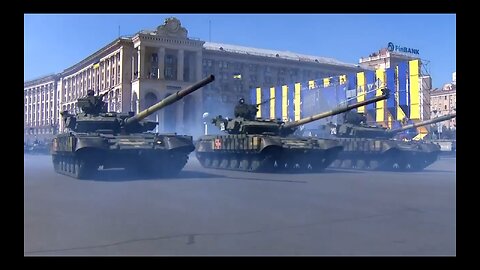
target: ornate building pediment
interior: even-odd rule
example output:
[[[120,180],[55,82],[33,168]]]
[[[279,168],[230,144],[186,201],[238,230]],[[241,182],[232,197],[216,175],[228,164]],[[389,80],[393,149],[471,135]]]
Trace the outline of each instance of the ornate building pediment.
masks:
[[[173,17],[165,19],[164,24],[157,27],[157,35],[164,36],[176,37],[183,38],[187,38],[188,31],[185,28],[181,26],[181,22],[176,18]]]

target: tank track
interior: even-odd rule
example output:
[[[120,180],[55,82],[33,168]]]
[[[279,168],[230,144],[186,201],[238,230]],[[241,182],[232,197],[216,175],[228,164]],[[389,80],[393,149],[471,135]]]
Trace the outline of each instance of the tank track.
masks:
[[[336,155],[335,150],[329,150],[318,153],[305,154],[295,153],[283,153],[283,155],[275,154],[266,154],[250,153],[246,154],[230,153],[196,153],[196,156],[200,163],[204,168],[208,168],[229,170],[255,172],[286,172],[295,173],[318,172],[322,172],[333,160]]]
[[[421,171],[436,161],[439,154],[434,152],[428,153],[395,151],[394,152],[386,153],[379,155],[373,154],[369,155],[361,154],[356,155],[344,152],[344,155],[340,155],[330,166],[330,168],[336,168],[349,169],[379,171]]]
[[[179,174],[180,172],[188,162],[189,151],[184,151],[172,150],[168,152],[160,154],[158,157],[144,157],[131,162],[125,169],[133,173],[148,177],[173,177]],[[53,165],[55,172],[75,178],[80,179],[89,179],[94,177],[94,175],[98,170],[99,162],[93,158],[84,158],[81,156],[76,156],[69,154],[54,154],[52,158]]]
[[[98,168],[98,166],[95,166],[93,161],[73,156],[74,155],[52,155],[52,159],[53,165],[55,172],[72,177],[80,179],[85,179],[91,177]]]

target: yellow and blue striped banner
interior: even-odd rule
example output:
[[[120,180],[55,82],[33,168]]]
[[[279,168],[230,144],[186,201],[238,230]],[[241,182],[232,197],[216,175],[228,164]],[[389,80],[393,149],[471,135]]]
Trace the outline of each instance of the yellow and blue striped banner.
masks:
[[[378,83],[376,92],[376,96],[380,96],[382,95],[382,91],[381,91],[385,86],[386,79],[385,78],[385,71],[382,69],[377,69],[376,72],[376,78]],[[376,102],[376,114],[375,119],[376,117],[376,122],[384,122],[384,118],[385,114],[384,109],[385,100],[381,100],[381,101]]]
[[[256,104],[259,104],[262,100],[262,92],[260,87],[259,87],[257,88],[256,89],[256,100],[257,100]],[[261,108],[261,106],[258,106],[258,110],[256,116],[258,118],[262,117]]]
[[[288,91],[289,89],[287,85],[283,85],[282,88],[282,120],[284,121],[288,121]]]
[[[365,100],[365,74],[364,72],[360,72],[358,73],[357,74],[357,102],[360,102]],[[366,112],[365,111],[365,106],[360,106],[362,107],[358,107],[357,112],[362,113]]]
[[[409,85],[410,117],[408,117],[412,120],[420,120],[420,94],[419,81],[420,83],[419,76],[420,71],[419,64],[419,60],[410,60],[409,63]]]

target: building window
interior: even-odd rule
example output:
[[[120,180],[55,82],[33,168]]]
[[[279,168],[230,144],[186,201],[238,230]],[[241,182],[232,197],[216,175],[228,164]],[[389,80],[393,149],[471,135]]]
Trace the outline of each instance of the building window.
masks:
[[[165,79],[168,80],[175,80],[176,78],[177,65],[177,61],[176,56],[168,54],[165,58]]]
[[[445,107],[445,110],[447,110],[447,105],[443,106]]]

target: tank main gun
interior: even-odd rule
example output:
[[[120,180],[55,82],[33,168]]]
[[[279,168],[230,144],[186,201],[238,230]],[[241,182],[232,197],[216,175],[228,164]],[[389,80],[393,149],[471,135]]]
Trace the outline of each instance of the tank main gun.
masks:
[[[275,99],[275,97],[272,97],[272,98],[265,100],[255,105],[257,107],[262,105],[265,104],[271,100]]]
[[[286,129],[290,129],[321,119],[349,111],[353,109],[373,103],[390,98],[389,97],[389,89],[382,89],[382,95],[363,101],[353,104],[336,108],[330,111],[318,114],[305,118],[292,122],[284,124],[282,128]]]
[[[138,122],[149,116],[159,110],[182,99],[185,96],[197,90],[211,82],[215,80],[214,75],[210,75],[202,80],[190,86],[185,89],[177,91],[176,93],[169,96],[152,106],[125,120],[125,124],[128,125]]]
[[[407,125],[400,128],[388,131],[386,132],[393,135],[400,132],[413,128],[419,127],[440,122],[447,120],[449,120],[456,117],[456,113],[451,113],[453,114],[450,114],[434,118],[429,120],[423,121],[416,123]]]

